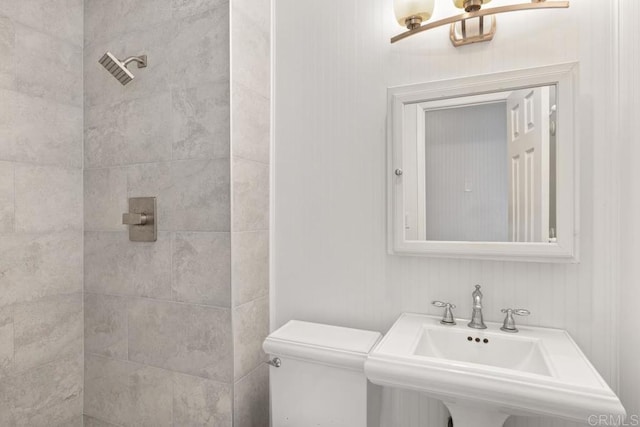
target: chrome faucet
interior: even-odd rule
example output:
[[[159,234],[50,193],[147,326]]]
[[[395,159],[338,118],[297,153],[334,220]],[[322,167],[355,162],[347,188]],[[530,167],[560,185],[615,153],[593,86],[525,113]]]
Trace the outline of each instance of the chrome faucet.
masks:
[[[456,306],[452,304],[447,302],[437,301],[432,301],[432,305],[436,307],[445,308],[442,320],[440,322],[441,324],[446,325],[456,325],[456,323],[453,315],[452,310],[456,308]]]
[[[509,308],[507,309],[501,309],[502,313],[506,313],[503,325],[500,329],[505,332],[516,333],[519,331],[516,326],[515,321],[512,315],[527,316],[530,314],[530,311],[525,309],[513,309]]]
[[[486,329],[487,327],[483,321],[482,306],[482,301],[483,295],[480,290],[481,286],[476,284],[475,290],[472,294],[473,300],[473,309],[471,321],[468,324],[469,327],[477,329]]]

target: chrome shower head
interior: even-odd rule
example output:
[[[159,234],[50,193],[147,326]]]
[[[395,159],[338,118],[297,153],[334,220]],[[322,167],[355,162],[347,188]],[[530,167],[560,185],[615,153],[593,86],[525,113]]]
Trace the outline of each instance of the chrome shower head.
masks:
[[[114,55],[107,51],[99,61],[100,64],[104,66],[107,71],[108,71],[124,86],[134,79],[134,75],[127,69],[127,65],[131,62],[136,62],[139,69],[147,67],[147,56],[145,55],[129,57],[122,61],[118,60]]]

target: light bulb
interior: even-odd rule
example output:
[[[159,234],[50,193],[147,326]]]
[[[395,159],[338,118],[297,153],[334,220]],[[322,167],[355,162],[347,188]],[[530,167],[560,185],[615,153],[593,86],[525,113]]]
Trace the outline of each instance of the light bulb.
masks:
[[[435,0],[394,0],[394,10],[396,18],[399,24],[404,27],[413,28],[420,25],[420,23],[429,20],[433,13]]]

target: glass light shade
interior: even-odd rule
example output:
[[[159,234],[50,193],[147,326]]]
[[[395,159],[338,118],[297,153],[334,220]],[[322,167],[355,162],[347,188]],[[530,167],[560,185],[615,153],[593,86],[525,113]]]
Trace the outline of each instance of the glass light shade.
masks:
[[[406,26],[406,19],[413,16],[419,16],[423,22],[429,20],[433,13],[435,0],[394,0],[394,10],[397,21],[402,27]]]
[[[462,9],[464,9],[464,6],[465,0],[453,0],[453,3],[455,7]],[[485,4],[490,2],[492,0],[482,0],[482,4]]]

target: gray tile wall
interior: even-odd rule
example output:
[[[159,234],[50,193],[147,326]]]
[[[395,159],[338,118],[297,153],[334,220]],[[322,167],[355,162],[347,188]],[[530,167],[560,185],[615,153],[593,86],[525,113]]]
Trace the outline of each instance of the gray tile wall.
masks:
[[[233,343],[231,297],[231,227],[229,37],[229,5],[227,1],[85,0],[84,89],[85,112],[84,155],[85,298],[85,425],[106,426],[231,426],[233,409]],[[158,241],[153,243],[129,242],[126,228],[120,224],[129,197],[157,196]],[[108,50],[120,57],[147,53],[149,64],[146,69],[131,68],[136,78],[124,88],[96,62]]]
[[[83,397],[82,198],[82,34],[83,0],[0,0],[0,426],[81,426]]]
[[[84,142],[85,312],[85,426],[268,426],[268,375],[260,345],[268,332],[269,20],[239,19],[240,25],[230,27],[230,9],[244,16],[269,15],[269,2],[202,0],[85,0],[84,90],[85,112]],[[127,206],[127,197],[155,195],[158,199],[158,241],[154,243],[130,243],[120,219]],[[119,57],[147,53],[150,65],[145,69],[131,68],[137,78],[124,88],[96,63],[107,49]],[[230,70],[230,51],[237,64]],[[3,316],[0,312],[0,336],[2,340]]]
[[[268,426],[268,374],[260,344],[268,332],[269,183],[269,1],[259,0],[131,0],[0,0],[0,245],[0,425],[50,426],[207,425]],[[119,220],[130,196],[158,196],[159,235],[156,243],[131,243]],[[120,56],[147,53],[150,67],[133,70],[137,78],[125,88],[98,66],[97,60],[107,49]]]
[[[232,118],[231,139],[232,201],[231,236],[232,306],[234,351],[234,427],[269,427],[269,371],[261,344],[269,332],[269,186],[270,162],[270,0],[231,0],[231,41],[232,49],[231,90],[231,112]]]

